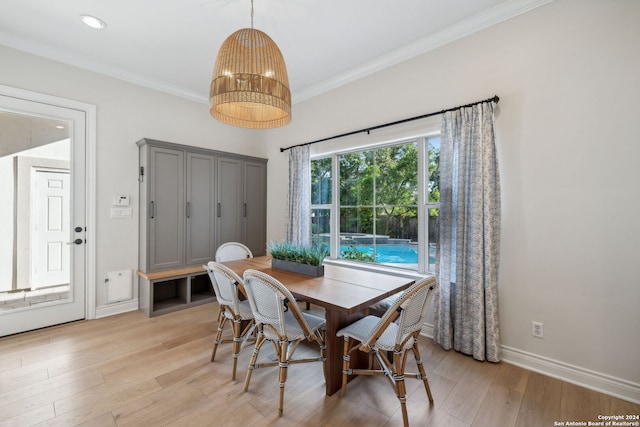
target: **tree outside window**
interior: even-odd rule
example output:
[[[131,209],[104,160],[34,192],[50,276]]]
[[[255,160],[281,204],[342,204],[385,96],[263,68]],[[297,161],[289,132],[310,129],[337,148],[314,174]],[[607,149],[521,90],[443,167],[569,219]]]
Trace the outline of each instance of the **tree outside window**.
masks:
[[[336,155],[331,157],[312,160],[312,222],[314,242],[322,242],[327,244],[331,243],[330,218],[332,203],[339,214],[339,231],[337,236],[340,258],[356,261],[383,264],[409,269],[418,270],[418,253],[421,249],[428,253],[429,270],[433,269],[437,237],[437,220],[439,209],[439,138],[426,138]],[[332,179],[331,172],[332,160],[338,163],[338,200],[334,201],[331,193]],[[424,165],[429,167],[425,179],[425,188],[420,190],[419,167],[419,156],[425,152]],[[425,191],[425,224],[420,223],[419,191]],[[425,238],[427,244],[420,245],[421,235]],[[422,151],[419,144],[425,144]]]

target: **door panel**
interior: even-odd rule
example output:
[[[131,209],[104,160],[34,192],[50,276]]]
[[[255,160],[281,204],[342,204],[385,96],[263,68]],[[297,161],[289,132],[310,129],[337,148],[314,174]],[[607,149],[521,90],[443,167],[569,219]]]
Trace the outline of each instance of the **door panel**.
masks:
[[[0,86],[0,195],[6,208],[0,209],[0,230],[3,237],[0,242],[0,336],[11,334],[85,318],[86,270],[86,165],[87,111],[56,105],[52,97]],[[49,180],[37,176],[35,170],[43,164],[63,165],[69,171],[64,178]],[[39,186],[51,184],[50,193],[44,192],[46,201],[40,200],[32,192],[38,179],[44,179]],[[65,195],[55,193],[60,186],[66,186],[69,192]],[[71,244],[78,238],[81,244]],[[41,275],[48,269],[51,275]]]
[[[36,289],[53,286],[68,285],[70,280],[70,270],[71,264],[69,260],[70,250],[69,244],[70,228],[69,219],[70,201],[70,177],[68,171],[55,171],[35,170],[34,205],[32,239],[31,247],[32,253],[32,274],[31,289]]]
[[[150,181],[149,234],[150,270],[175,268],[183,265],[184,237],[184,156],[182,151],[151,147],[150,152],[150,167],[149,177]]]
[[[215,243],[214,239],[215,233],[215,214],[215,157],[204,154],[187,153],[187,200],[186,213],[187,253],[186,263],[192,265],[205,264],[214,258],[215,250]]]
[[[227,242],[233,241],[244,242],[244,237],[242,231],[243,220],[241,207],[243,202],[242,193],[242,161],[238,159],[228,158],[218,158],[218,206],[216,207],[218,220],[217,237],[217,246]]]
[[[244,165],[244,201],[245,243],[251,250],[255,256],[266,255],[266,249],[266,193],[267,167],[266,163],[246,161]]]

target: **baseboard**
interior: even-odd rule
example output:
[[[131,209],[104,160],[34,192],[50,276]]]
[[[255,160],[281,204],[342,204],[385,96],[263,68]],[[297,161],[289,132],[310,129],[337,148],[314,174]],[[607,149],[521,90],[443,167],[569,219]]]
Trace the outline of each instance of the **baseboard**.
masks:
[[[506,346],[502,346],[503,356],[503,361],[518,366],[552,377],[625,400],[640,404],[640,384],[590,370]]]
[[[134,311],[138,310],[138,300],[120,302],[106,305],[100,307],[96,307],[96,318],[106,317],[127,312]]]
[[[424,323],[421,330],[421,335],[429,338],[433,339],[434,335],[434,327],[432,324]]]
[[[545,375],[631,402],[640,404],[640,384],[590,370],[573,365],[506,346],[502,346],[503,362],[511,364]],[[433,339],[433,325],[424,323],[421,334],[422,335]]]

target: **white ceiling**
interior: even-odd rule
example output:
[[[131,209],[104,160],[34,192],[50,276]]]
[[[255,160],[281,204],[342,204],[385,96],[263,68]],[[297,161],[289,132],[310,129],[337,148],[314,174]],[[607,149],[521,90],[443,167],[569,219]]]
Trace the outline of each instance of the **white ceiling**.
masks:
[[[209,83],[218,49],[226,38],[237,30],[251,26],[251,0],[2,0],[0,6],[0,44],[36,54],[208,104]],[[547,3],[552,0],[254,0],[254,27],[265,32],[278,44],[287,65],[293,100],[298,102],[372,73]],[[78,17],[83,14],[95,15],[107,23],[107,29],[100,31],[84,26]]]

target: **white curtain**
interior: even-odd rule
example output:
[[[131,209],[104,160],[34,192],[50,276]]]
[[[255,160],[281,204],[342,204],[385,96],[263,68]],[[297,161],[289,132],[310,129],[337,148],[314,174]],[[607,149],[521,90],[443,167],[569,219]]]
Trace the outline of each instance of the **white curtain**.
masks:
[[[498,318],[498,274],[500,234],[500,186],[494,134],[494,102],[486,102],[444,114],[442,119],[440,162],[440,226],[438,256],[436,272],[440,284],[435,304],[434,338],[445,349],[454,349],[477,359],[497,362],[501,360],[500,336]]]
[[[310,180],[311,178],[310,165],[309,146],[300,146],[289,149],[289,177],[288,210],[286,240],[291,243],[306,246],[310,246],[311,242],[311,198],[310,194],[311,186]]]

